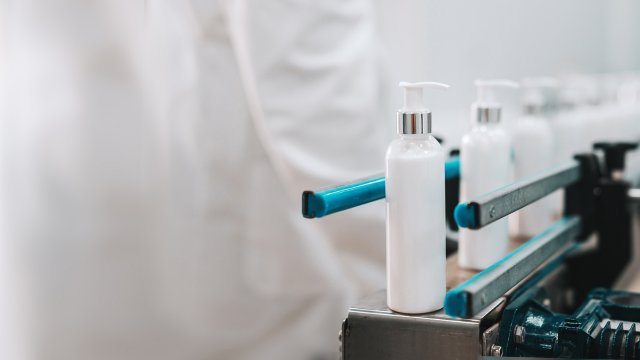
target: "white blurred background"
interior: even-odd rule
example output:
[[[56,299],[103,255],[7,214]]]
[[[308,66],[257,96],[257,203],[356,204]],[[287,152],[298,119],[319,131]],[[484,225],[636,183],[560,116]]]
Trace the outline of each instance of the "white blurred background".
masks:
[[[448,93],[431,93],[434,98],[431,107],[435,115],[434,131],[442,133],[445,138],[451,138],[451,145],[457,145],[462,134],[468,127],[468,106],[475,99],[475,89],[470,85],[475,78],[507,78],[517,80],[531,76],[559,76],[578,73],[595,74],[634,72],[640,68],[640,47],[633,45],[640,42],[640,6],[638,2],[622,0],[585,2],[577,0],[561,1],[511,1],[495,0],[476,2],[454,0],[450,1],[398,2],[377,1],[380,18],[380,36],[384,43],[390,65],[390,77],[393,83],[406,79],[416,78],[447,82],[453,87]],[[517,116],[519,93],[504,91],[506,111],[503,121],[508,122]],[[402,93],[392,92],[393,104],[400,104]],[[396,110],[394,106],[387,116],[392,119]],[[395,21],[384,21],[391,18]]]

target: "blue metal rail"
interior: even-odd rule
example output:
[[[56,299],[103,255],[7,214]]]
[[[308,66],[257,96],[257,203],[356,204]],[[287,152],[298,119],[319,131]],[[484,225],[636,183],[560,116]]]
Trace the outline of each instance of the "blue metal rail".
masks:
[[[385,178],[383,173],[375,176],[339,186],[326,188],[315,191],[304,191],[302,197],[302,213],[305,218],[319,218],[381,199],[385,198]],[[460,173],[460,162],[458,157],[454,157],[445,162],[445,179],[453,179],[459,177]]]

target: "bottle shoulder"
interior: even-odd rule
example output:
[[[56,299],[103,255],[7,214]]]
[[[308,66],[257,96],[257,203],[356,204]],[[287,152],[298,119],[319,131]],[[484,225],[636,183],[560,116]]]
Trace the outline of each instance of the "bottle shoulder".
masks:
[[[391,142],[387,150],[387,158],[394,157],[405,157],[409,158],[414,157],[444,157],[444,152],[442,147],[432,135],[427,137],[398,137]]]
[[[478,126],[473,128],[462,137],[461,143],[461,147],[472,147],[476,145],[481,146],[491,146],[497,144],[504,144],[502,143],[510,144],[511,140],[511,137],[507,131],[501,126]]]
[[[532,136],[551,136],[552,132],[550,123],[544,118],[524,118],[517,122],[514,126],[511,132],[514,138],[523,136],[527,137]]]

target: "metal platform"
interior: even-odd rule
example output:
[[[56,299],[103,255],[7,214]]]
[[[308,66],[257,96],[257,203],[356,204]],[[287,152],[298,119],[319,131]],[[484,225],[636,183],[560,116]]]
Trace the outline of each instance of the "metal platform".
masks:
[[[386,292],[382,290],[365,299],[359,304],[351,308],[342,328],[342,349],[343,359],[369,359],[373,360],[400,359],[416,359],[418,354],[423,359],[445,358],[450,359],[477,359],[478,355],[484,352],[481,339],[483,332],[497,321],[496,317],[504,303],[502,299],[495,302],[485,312],[469,319],[453,318],[445,314],[443,310],[434,313],[412,316],[391,312],[386,305]]]
[[[501,349],[497,344],[499,316],[507,303],[508,297],[521,288],[528,280],[541,273],[553,259],[549,259],[526,279],[474,316],[469,318],[460,318],[449,316],[442,310],[431,313],[416,315],[401,314],[390,310],[386,304],[386,290],[381,290],[361,300],[358,304],[351,307],[347,318],[343,323],[340,338],[342,359],[390,360],[395,359],[409,360],[420,359],[477,359],[479,355],[492,356],[501,356]],[[567,277],[564,266],[560,266],[544,274],[544,279],[536,283],[540,286],[545,286],[554,297],[549,299],[554,308],[561,309],[568,306],[567,302],[572,300],[560,290],[566,288]],[[477,274],[478,272],[459,268],[456,255],[447,258],[447,290],[454,288]],[[522,243],[513,239],[510,243],[511,250],[516,248]]]

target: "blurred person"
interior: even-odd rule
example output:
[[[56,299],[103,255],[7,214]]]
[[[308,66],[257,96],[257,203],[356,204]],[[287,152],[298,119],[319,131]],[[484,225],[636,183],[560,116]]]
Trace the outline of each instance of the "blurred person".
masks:
[[[25,322],[23,350],[33,359],[334,359],[338,350],[337,332],[349,306],[361,295],[384,287],[384,204],[372,204],[322,220],[304,220],[299,212],[301,191],[382,172],[385,146],[386,82],[379,55],[374,12],[370,1],[149,0],[139,1],[22,0],[5,3],[3,54],[2,147],[3,204],[9,226],[2,229],[8,252],[17,258],[12,270],[22,275],[6,295],[14,301],[17,321]]]

